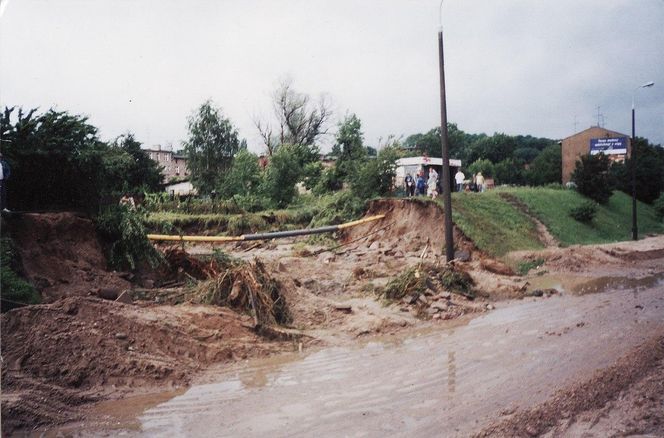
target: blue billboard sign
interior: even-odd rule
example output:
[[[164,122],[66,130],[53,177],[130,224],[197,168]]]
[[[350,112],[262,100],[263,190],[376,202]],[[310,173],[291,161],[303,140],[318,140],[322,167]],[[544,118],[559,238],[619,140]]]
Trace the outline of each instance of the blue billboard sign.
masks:
[[[590,154],[593,155],[600,153],[608,155],[625,154],[627,153],[627,137],[615,137],[611,138],[598,138],[590,140]]]

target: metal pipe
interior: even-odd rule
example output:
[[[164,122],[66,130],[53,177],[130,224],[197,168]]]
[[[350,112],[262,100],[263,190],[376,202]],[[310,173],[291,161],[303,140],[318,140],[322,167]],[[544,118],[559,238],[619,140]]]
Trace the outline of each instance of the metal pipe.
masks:
[[[208,242],[221,243],[242,241],[265,240],[271,240],[271,239],[332,232],[348,228],[376,220],[382,219],[386,216],[382,214],[338,225],[327,226],[310,229],[251,234],[236,236],[190,236],[147,234],[149,240],[161,241]]]

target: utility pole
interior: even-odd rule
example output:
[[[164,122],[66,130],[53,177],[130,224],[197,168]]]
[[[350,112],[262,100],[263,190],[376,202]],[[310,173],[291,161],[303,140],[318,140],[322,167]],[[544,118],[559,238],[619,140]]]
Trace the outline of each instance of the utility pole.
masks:
[[[631,175],[632,179],[631,183],[632,187],[632,236],[633,240],[638,240],[637,214],[636,185],[636,146],[635,123],[635,100],[637,91],[642,88],[648,88],[654,86],[654,82],[650,81],[634,89],[632,96],[631,123],[632,132],[631,133],[631,154],[630,158],[631,168]]]
[[[442,14],[442,8],[443,0],[441,0],[440,7],[440,26],[438,34],[439,58],[440,82],[441,122],[441,136],[442,158],[443,163],[442,170],[444,213],[446,256],[447,263],[454,259],[454,250],[452,217],[451,190],[450,182],[451,182],[449,162],[449,147],[447,121],[446,98],[444,64],[443,37]]]

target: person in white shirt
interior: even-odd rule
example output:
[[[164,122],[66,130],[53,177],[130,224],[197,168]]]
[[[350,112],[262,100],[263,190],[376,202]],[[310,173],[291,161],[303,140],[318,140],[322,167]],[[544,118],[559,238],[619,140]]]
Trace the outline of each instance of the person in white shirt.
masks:
[[[437,188],[438,179],[438,175],[436,171],[432,168],[429,171],[429,177],[427,183],[427,196],[434,198],[438,195]]]
[[[459,169],[455,175],[456,189],[457,193],[463,191],[463,186],[465,178],[465,176],[461,170],[461,168],[459,168]]]

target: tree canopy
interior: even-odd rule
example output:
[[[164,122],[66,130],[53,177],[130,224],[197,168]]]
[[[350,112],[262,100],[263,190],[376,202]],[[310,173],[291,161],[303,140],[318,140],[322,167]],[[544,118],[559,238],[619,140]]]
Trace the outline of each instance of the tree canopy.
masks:
[[[188,119],[188,138],[183,144],[188,160],[188,167],[190,171],[192,184],[204,195],[222,185],[226,172],[230,169],[235,154],[242,148],[246,148],[245,142],[240,141],[238,132],[229,119],[223,116],[221,108],[215,107],[211,100],[206,100]]]
[[[124,191],[134,191],[144,188],[156,191],[162,182],[158,167],[140,148],[140,144],[130,133],[110,145],[99,139],[97,128],[89,123],[86,117],[52,109],[40,115],[36,108],[25,112],[22,108],[6,107],[0,121],[0,130],[3,141],[3,154],[11,166],[12,174],[7,184],[10,195],[8,201],[11,208],[27,210],[57,208],[70,208],[94,210],[103,202],[105,197]]]

